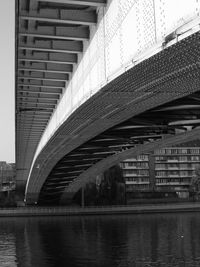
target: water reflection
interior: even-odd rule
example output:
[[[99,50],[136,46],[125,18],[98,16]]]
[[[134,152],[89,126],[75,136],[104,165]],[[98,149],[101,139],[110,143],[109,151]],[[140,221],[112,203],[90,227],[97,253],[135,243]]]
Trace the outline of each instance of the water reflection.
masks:
[[[108,267],[117,266],[124,267],[131,266],[142,267],[149,266],[174,266],[200,266],[200,215],[197,213],[186,213],[184,214],[138,215],[75,217],[31,218],[25,218],[11,219],[1,218],[0,223],[0,266],[19,267],[36,267],[65,266],[73,267],[82,266],[101,266]]]

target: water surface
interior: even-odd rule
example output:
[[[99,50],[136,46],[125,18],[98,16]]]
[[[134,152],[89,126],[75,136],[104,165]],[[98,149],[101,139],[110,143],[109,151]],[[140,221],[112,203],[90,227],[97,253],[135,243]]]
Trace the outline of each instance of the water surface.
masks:
[[[167,266],[175,267],[194,266],[200,266],[200,213],[182,213],[180,214],[131,215],[101,216],[73,217],[11,218],[0,218],[0,266],[18,267],[51,267],[55,266],[80,267],[86,266],[109,267],[150,267],[154,266],[158,267]]]

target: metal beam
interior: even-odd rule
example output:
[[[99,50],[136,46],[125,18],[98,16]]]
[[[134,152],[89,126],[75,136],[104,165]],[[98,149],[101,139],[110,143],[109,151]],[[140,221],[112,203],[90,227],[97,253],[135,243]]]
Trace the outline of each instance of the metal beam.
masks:
[[[62,82],[66,82],[66,80],[62,79],[47,78],[40,77],[26,76],[18,76],[18,79],[32,80],[36,80],[43,81],[41,80],[48,81]]]
[[[46,106],[44,106],[44,104],[39,105],[39,103],[37,106],[33,105],[35,106],[30,105],[20,106],[19,109],[19,113],[28,112],[36,112],[43,113],[41,112],[48,113],[46,112],[50,113],[50,112],[52,113],[54,109],[54,106],[50,107]]]
[[[32,136],[30,132],[32,131],[28,130],[27,131],[21,132],[18,133],[23,141],[24,144],[24,141],[29,143],[33,144],[37,143],[40,139],[41,135],[42,134],[44,130],[40,131],[42,132],[38,131],[34,132],[34,133]],[[22,148],[25,147],[26,147],[27,144],[23,145],[25,144],[21,145],[24,146]],[[20,145],[20,149],[21,147]]]
[[[77,54],[71,53],[67,53],[51,52],[33,51],[34,52],[28,51],[30,52],[25,55],[23,54],[21,50],[19,50],[18,57],[21,61],[21,59],[34,60],[48,60],[49,62],[51,61],[54,63],[58,63],[62,64],[63,63],[65,64],[69,62],[69,64],[72,64],[77,63],[78,58]]]
[[[22,110],[19,110],[18,113],[24,113],[27,112],[32,113],[36,114],[34,113],[39,112],[39,114],[45,113],[46,115],[46,113],[51,114],[53,111],[53,109],[47,109],[39,110],[42,109],[38,107],[38,109],[35,108],[35,110],[28,110],[28,106],[27,108],[26,106],[27,110],[25,110],[25,107],[22,107]]]
[[[16,115],[18,115],[18,119],[17,117],[18,120],[23,119],[30,118],[31,116],[31,119],[34,115],[34,118],[41,119],[47,119],[48,121],[50,114],[45,114],[33,113],[35,114],[27,113],[21,113]]]
[[[39,99],[54,100],[59,100],[59,96],[57,95],[53,95],[45,96],[47,95],[42,96],[39,94],[38,93],[39,96],[38,97],[34,96],[30,96],[29,94],[27,95],[18,95],[17,98],[22,98],[26,99],[24,98],[35,99]]]
[[[29,140],[32,144],[37,145],[38,141],[39,138],[35,138],[34,136],[34,138],[30,137],[25,137],[27,138],[23,138],[24,142],[29,142]],[[38,135],[40,138],[41,135],[42,134]],[[31,140],[30,141],[30,139],[31,139]]]
[[[190,100],[191,99],[199,102],[200,101],[200,97],[198,97],[198,96],[194,94],[195,95],[188,96]]]
[[[18,89],[17,92],[23,93],[23,92],[27,93],[25,92],[30,93],[36,93],[49,94],[53,94],[58,95],[62,94],[62,90],[59,89],[55,90],[51,90],[53,89],[46,91],[36,90],[38,91],[31,89],[25,89],[21,90],[23,89]]]
[[[33,135],[32,132],[29,130],[25,131],[19,131],[18,134],[23,141],[22,148],[25,146],[25,148],[27,144],[24,145],[24,140],[26,143],[29,139],[32,144],[32,140],[33,142],[34,143],[40,140],[41,134],[43,133],[43,129],[42,131],[37,131],[33,132]],[[21,146],[20,147],[21,149]]]
[[[42,116],[42,118],[38,117],[33,116],[35,115],[28,114],[26,114],[30,116],[22,117],[22,120],[27,120],[25,119],[31,120],[32,119],[37,122],[38,121],[44,121],[48,122],[49,120],[49,115],[47,118],[43,118]]]
[[[53,107],[46,106],[45,104],[35,103],[36,104],[32,103],[21,103],[21,105],[19,107],[19,112],[27,112],[31,111],[36,112],[46,111],[49,110],[47,111],[52,112],[54,109],[54,105],[51,106]]]
[[[50,101],[50,100],[45,101],[45,99],[41,99],[39,98],[35,99],[36,101],[28,99],[27,100],[27,96],[25,101],[24,99],[26,98],[20,98],[19,96],[18,100],[18,104],[20,105],[25,103],[26,105],[26,103],[37,104],[43,104],[53,106],[55,107],[57,105],[57,101],[55,100],[53,100],[51,99],[52,102],[47,102]]]
[[[24,113],[28,112],[29,114],[33,113],[35,115],[36,112],[40,112],[36,114],[43,114],[41,113],[47,114],[47,112],[50,116],[52,114],[53,110],[54,109],[51,110],[42,110],[44,111],[40,110],[36,111],[37,110],[33,111],[29,110],[31,111],[18,111],[18,114],[23,113]]]
[[[20,110],[21,108],[21,111],[26,111],[24,112],[31,110],[35,110],[33,111],[40,110],[38,111],[42,110],[40,111],[47,110],[52,110],[52,112],[55,107],[55,105],[54,104],[42,103],[36,102],[38,103],[28,102],[22,102],[18,104]]]
[[[39,141],[42,134],[42,132],[40,133],[34,133],[34,135],[30,135],[30,131],[26,132],[20,132],[17,134],[21,137],[18,139],[23,139],[21,140],[19,140],[19,142],[23,140],[23,143],[20,147],[20,149],[21,151],[24,147],[24,143],[26,143],[30,141],[33,144],[37,143]],[[26,144],[25,145],[26,147]]]
[[[82,52],[83,50],[83,45],[81,41],[75,41],[67,40],[69,41],[54,40],[51,40],[47,41],[40,41],[30,42],[26,43],[21,41],[19,44],[19,49],[33,50],[38,51],[50,52],[69,53],[77,54]]]
[[[38,138],[39,140],[40,135],[36,132],[31,132],[27,130],[28,131],[22,131],[21,127],[20,129],[17,129],[19,137],[19,138],[23,140],[25,138],[23,137],[33,136],[34,138]]]
[[[65,82],[55,81],[43,81],[42,79],[40,80],[35,81],[35,80],[28,79],[18,78],[18,82],[21,83],[26,84],[28,83],[30,85],[39,85],[37,86],[41,85],[43,86],[47,85],[45,86],[50,86],[58,88],[65,88]]]
[[[33,46],[27,46],[23,45],[25,46],[19,46],[18,48],[22,50],[30,50],[39,51],[50,52],[54,52],[69,53],[78,53],[82,52],[82,50],[80,51],[71,50],[67,49],[59,49],[49,48],[45,48]]]
[[[29,122],[31,123],[46,123],[47,125],[48,121],[49,120],[38,120],[30,119]],[[26,123],[26,121],[23,122]],[[32,122],[30,122],[30,121],[31,121]],[[20,126],[20,123],[19,124]]]
[[[39,114],[44,113],[46,114],[47,112],[48,114],[53,112],[54,108],[46,107],[42,107],[36,106],[38,107],[32,106],[22,106],[21,108],[20,106],[18,113],[22,113],[31,112],[36,113],[34,112],[39,112]]]
[[[18,114],[19,116],[18,115],[18,120],[23,119],[21,120],[33,118],[34,116],[34,119],[39,120],[49,120],[49,115],[47,114],[41,114],[43,115],[39,114],[34,114],[34,115],[27,113],[21,113],[23,114]]]
[[[39,133],[36,133],[33,137],[32,139],[30,135],[29,137],[29,134],[24,137],[26,138],[23,138],[24,143],[28,144],[26,143],[30,142],[34,145],[38,145],[37,144],[43,132]],[[23,136],[24,133],[22,132],[18,134],[20,134],[20,136]],[[21,147],[20,145],[20,150],[22,151]],[[22,148],[24,148],[23,146]],[[20,153],[21,155],[21,152]]]
[[[68,24],[89,25],[93,25],[97,23],[97,16],[95,11],[87,11],[75,9],[65,10],[66,9],[62,9],[58,13],[56,9],[54,10],[45,9],[41,11],[43,12],[36,12],[32,11],[30,12],[24,11],[24,10],[20,12],[20,14],[19,18],[25,20],[41,21],[48,22],[52,22],[62,24]]]
[[[34,122],[30,121],[32,122],[26,123],[25,123],[22,125],[19,126],[26,126],[37,125],[46,126],[48,123],[48,121],[44,122],[36,122],[38,123]]]
[[[25,67],[27,68],[21,67],[20,68],[19,66],[18,71],[33,71],[42,72],[57,73],[65,74],[69,74],[73,71],[58,71],[51,69],[52,70],[47,69],[49,70],[45,69],[31,68],[29,68]]]
[[[45,27],[47,28],[47,32],[41,31],[37,29],[38,30],[34,30],[28,31],[26,29],[22,29],[19,33],[20,36],[37,37],[37,38],[46,39],[50,39],[69,40],[76,40],[81,41],[88,40],[89,38],[89,28],[87,27],[51,27],[53,28],[49,30],[50,27]]]
[[[20,72],[19,76],[30,77],[34,79],[35,78],[44,79],[42,78],[47,79],[54,79],[64,81],[69,80],[69,74],[55,73],[46,73],[48,72],[44,73],[30,70],[28,70],[28,72],[21,70],[22,71],[18,71]]]
[[[23,86],[27,87],[25,86],[30,87],[31,86],[32,87],[47,88],[60,89],[64,89],[64,87],[56,86],[44,85],[40,85],[28,83],[26,84],[22,83],[18,83],[18,87],[19,86],[25,87]]]
[[[41,134],[40,133],[27,131],[25,132],[19,131],[18,134],[19,134],[21,139],[23,139],[23,141],[26,139],[30,139],[31,137],[31,141],[35,141],[40,139]]]
[[[31,118],[30,117],[28,121],[32,121],[34,123],[35,122],[39,122],[37,123],[41,122],[45,122],[48,123],[49,120],[34,120],[34,117]],[[22,121],[20,122],[18,122],[18,124],[19,126],[21,122],[22,123]],[[23,123],[24,122],[25,122],[24,120]]]
[[[24,125],[28,126],[33,125],[37,125],[46,126],[48,123],[48,121],[44,122],[40,121],[41,122],[37,121],[39,122],[31,121],[29,123],[27,122],[26,124],[26,121],[23,125],[21,124],[20,126],[26,126]]]
[[[35,135],[30,135],[30,130],[25,131],[27,132],[23,132],[17,133],[21,136],[20,137],[22,136],[22,140],[19,140],[22,142],[23,139],[23,143],[20,147],[21,152],[22,150],[26,150],[28,145],[29,144],[34,147],[37,145],[44,130],[41,132],[36,131],[34,134]]]
[[[72,64],[67,64],[63,65],[65,64],[49,63],[50,64],[46,63],[36,63],[30,64],[32,63],[28,62],[24,64],[23,63],[19,63],[18,66],[18,68],[25,68],[29,67],[43,70],[43,69],[53,71],[55,70],[57,72],[62,72],[60,73],[65,72],[63,73],[68,72],[66,73],[71,72],[73,71],[73,67]]]
[[[30,62],[45,63],[53,63],[66,65],[65,64],[67,65],[70,64],[74,64],[77,62],[73,62],[67,61],[68,62],[53,60],[46,60],[42,59],[22,58],[18,58],[18,61],[25,62]]]
[[[38,142],[42,133],[38,132],[36,132],[32,135],[30,132],[30,131],[26,132],[21,132],[19,133],[21,138],[22,135],[23,142],[24,141],[26,142],[30,140],[31,143],[35,143]]]
[[[29,134],[25,136],[23,136],[23,141],[28,142],[30,140],[31,143],[36,144],[37,144],[39,139],[41,135],[41,134],[36,133],[36,135],[32,136],[29,135]]]
[[[24,126],[22,130],[24,130],[33,132],[37,133],[35,132],[39,133],[44,131],[46,127],[46,126],[41,127],[43,128],[40,127],[42,129],[37,129],[38,127],[33,127],[35,128],[31,127]]]
[[[200,105],[192,104],[190,105],[182,105],[170,106],[157,109],[155,109],[151,112],[169,111],[182,110],[189,110],[196,109],[200,109]]]
[[[23,129],[34,128],[44,128],[46,124],[44,125],[40,125],[42,124],[36,125],[32,124],[28,125],[20,124],[22,125],[18,125],[25,128]]]
[[[24,122],[22,125],[22,122],[20,126],[42,126],[42,127],[46,126],[48,122],[36,122],[38,123],[34,122],[30,121],[31,122]]]
[[[98,7],[105,6],[107,1],[105,0],[85,0],[87,1],[83,0],[43,0],[41,1],[43,2],[61,3],[66,4],[73,4],[87,6],[94,6]],[[42,0],[36,0],[36,1],[40,1]]]
[[[43,119],[49,119],[50,114],[46,114],[45,112],[45,114],[41,114],[36,112],[36,113],[33,114],[29,113],[23,113],[17,114],[18,116],[17,120],[18,118],[18,120],[23,119],[29,118],[33,116],[38,119],[38,118]],[[34,110],[33,111],[34,113]]]
[[[17,129],[17,134],[19,141],[18,147],[22,150],[25,148],[25,150],[27,145],[28,144],[24,143],[24,137],[28,137],[32,136],[34,139],[38,138],[36,139],[40,140],[40,133],[36,132],[38,131],[38,128],[37,129],[33,129],[33,131],[29,129],[25,128],[23,130],[23,126],[19,126],[21,127]],[[44,130],[45,129],[39,129],[42,133]],[[32,142],[32,138],[30,141]]]
[[[54,108],[54,105],[50,106],[42,103],[21,103],[20,107],[18,104],[18,107],[19,113],[28,112],[53,112]]]

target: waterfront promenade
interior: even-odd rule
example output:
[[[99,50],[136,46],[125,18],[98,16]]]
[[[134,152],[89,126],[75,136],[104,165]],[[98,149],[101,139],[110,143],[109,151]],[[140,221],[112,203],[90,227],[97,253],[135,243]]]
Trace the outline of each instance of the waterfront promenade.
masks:
[[[178,203],[156,204],[145,204],[126,206],[113,206],[91,207],[93,206],[87,207],[71,207],[67,206],[53,207],[28,207],[6,208],[0,208],[0,217],[6,217],[41,216],[63,216],[86,215],[99,215],[122,214],[131,214],[166,213],[189,212],[200,212],[200,202],[187,202],[185,203]]]

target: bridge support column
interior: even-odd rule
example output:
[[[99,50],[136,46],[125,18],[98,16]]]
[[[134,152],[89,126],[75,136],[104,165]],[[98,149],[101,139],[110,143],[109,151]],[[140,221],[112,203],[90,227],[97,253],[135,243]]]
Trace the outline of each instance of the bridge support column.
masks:
[[[26,182],[22,180],[16,180],[16,188],[15,193],[17,201],[21,200],[22,202],[24,199],[25,192]]]

